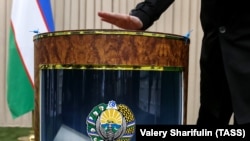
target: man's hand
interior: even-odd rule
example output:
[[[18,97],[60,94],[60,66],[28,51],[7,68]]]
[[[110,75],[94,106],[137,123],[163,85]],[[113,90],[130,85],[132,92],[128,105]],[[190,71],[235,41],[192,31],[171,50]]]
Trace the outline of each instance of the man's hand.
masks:
[[[120,28],[132,30],[140,30],[143,26],[143,25],[139,18],[134,16],[123,14],[116,13],[104,12],[98,12],[98,16],[101,17],[101,20],[114,25]]]

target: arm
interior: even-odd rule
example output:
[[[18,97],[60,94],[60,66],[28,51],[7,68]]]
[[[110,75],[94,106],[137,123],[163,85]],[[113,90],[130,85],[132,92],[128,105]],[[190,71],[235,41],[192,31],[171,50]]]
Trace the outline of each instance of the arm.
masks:
[[[145,1],[138,4],[137,5],[131,12],[130,15],[138,17],[143,24],[142,30],[145,30],[151,26],[154,22],[154,21],[158,20],[161,15],[174,1],[175,0],[145,0]]]
[[[112,24],[124,29],[143,30],[145,30],[151,26],[154,22],[154,21],[158,20],[161,15],[174,1],[175,0],[146,0],[136,5],[135,9],[132,9],[129,15],[116,13],[104,12],[98,12],[98,14],[101,18],[101,20]]]

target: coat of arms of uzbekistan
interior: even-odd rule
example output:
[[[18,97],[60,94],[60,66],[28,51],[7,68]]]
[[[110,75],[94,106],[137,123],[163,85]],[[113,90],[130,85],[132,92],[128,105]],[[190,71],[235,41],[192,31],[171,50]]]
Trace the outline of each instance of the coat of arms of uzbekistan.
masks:
[[[129,140],[133,137],[135,130],[135,119],[134,115],[130,109],[130,108],[123,104],[116,104],[116,102],[112,100],[107,103],[109,104],[102,103],[94,107],[89,114],[86,121],[87,127],[87,133],[91,139],[93,141],[131,141]]]

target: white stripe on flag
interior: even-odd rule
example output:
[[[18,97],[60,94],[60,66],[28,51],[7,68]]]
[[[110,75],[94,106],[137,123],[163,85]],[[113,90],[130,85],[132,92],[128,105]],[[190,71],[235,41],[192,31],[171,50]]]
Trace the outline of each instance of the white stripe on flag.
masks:
[[[17,46],[18,47],[25,65],[25,67],[28,72],[31,82],[32,80],[32,85],[34,85],[34,51],[33,36],[36,34],[31,31],[36,30],[37,30],[41,33],[45,32],[49,32],[44,21],[36,0],[14,0],[13,3],[11,19],[12,20],[13,28],[16,40]]]

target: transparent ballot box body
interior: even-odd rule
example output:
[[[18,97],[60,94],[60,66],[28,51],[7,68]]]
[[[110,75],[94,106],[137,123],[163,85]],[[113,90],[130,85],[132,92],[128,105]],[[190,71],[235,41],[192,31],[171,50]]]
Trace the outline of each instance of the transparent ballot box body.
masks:
[[[182,68],[175,67],[135,67],[131,66],[121,67],[109,67],[88,67],[90,66],[64,67],[58,68],[45,65],[40,70],[40,141],[64,141],[62,140],[86,141],[90,139],[87,133],[87,129],[86,120],[92,108],[101,103],[107,103],[112,100],[119,104],[121,103],[126,105],[130,108],[134,115],[136,124],[145,125],[169,125],[167,124],[176,125],[183,124],[184,111],[183,72]],[[135,141],[136,135],[134,135],[131,140]]]

